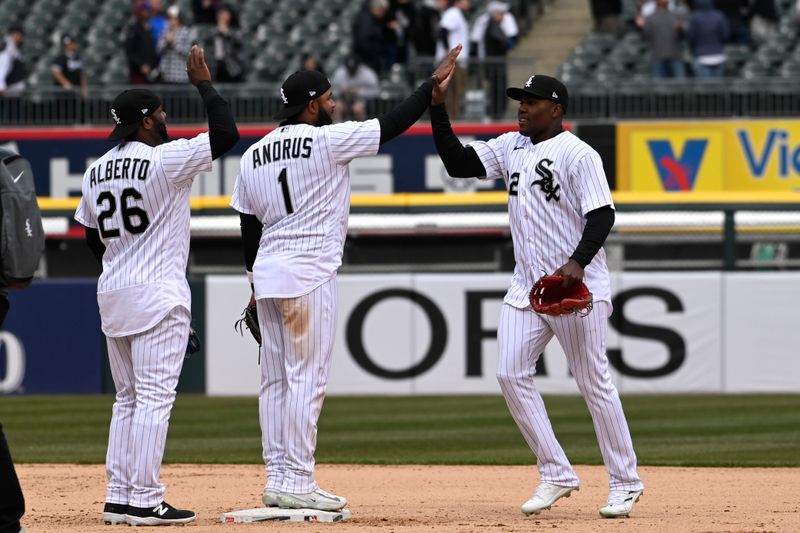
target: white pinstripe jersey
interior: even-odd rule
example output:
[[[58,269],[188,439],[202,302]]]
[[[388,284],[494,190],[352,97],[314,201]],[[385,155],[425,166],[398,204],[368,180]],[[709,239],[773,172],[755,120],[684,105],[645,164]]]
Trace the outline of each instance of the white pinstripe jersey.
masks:
[[[250,147],[243,155],[231,202],[232,207],[242,213],[255,215],[264,225],[258,253],[253,270],[256,298],[290,298],[306,294],[334,276],[341,263],[350,205],[350,180],[348,164],[352,159],[377,154],[380,140],[380,126],[377,118],[363,122],[348,122],[320,127],[303,124],[295,124],[278,127]]]
[[[529,306],[528,294],[535,281],[545,273],[551,274],[567,262],[580,241],[586,222],[585,215],[593,210],[613,203],[599,154],[587,144],[569,132],[565,131],[550,139],[534,145],[530,138],[516,133],[508,133],[487,141],[476,141],[470,144],[478,155],[485,168],[489,179],[504,178],[509,192],[508,209],[516,263],[511,285],[505,297],[505,302],[517,308]],[[586,267],[584,281],[596,300],[610,301],[610,283],[605,253],[602,247]]]
[[[103,270],[98,282],[98,300],[104,333],[112,337],[129,335],[149,329],[161,320],[171,308],[181,305],[191,311],[191,300],[186,274],[190,235],[190,192],[193,179],[198,173],[211,171],[212,158],[208,134],[203,133],[191,139],[180,139],[153,147],[137,141],[122,144],[112,149],[92,164],[84,174],[81,199],[74,218],[85,226],[98,229],[106,250],[103,257]]]

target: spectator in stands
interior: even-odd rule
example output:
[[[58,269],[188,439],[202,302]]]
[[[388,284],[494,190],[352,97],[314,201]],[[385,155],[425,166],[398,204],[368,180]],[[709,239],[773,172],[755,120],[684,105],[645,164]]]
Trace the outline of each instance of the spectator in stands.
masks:
[[[750,34],[747,22],[748,0],[715,0],[714,4],[715,8],[722,12],[728,21],[730,30],[730,34],[728,42],[731,44],[746,45],[750,43]]]
[[[150,25],[150,20],[152,16],[152,6],[148,0],[138,0],[134,7],[134,21],[128,26],[125,42],[125,48],[129,66],[129,83],[133,85],[154,83],[158,78],[158,59]]]
[[[78,52],[78,42],[69,34],[62,36],[62,53],[56,57],[51,66],[51,72],[54,80],[54,84],[72,93],[77,92],[85,99],[88,95],[88,89],[87,80],[83,70],[83,65],[82,60]]]
[[[349,55],[344,64],[340,66],[334,71],[331,81],[337,104],[334,110],[333,118],[337,122],[348,120],[362,121],[367,119],[366,106],[366,99],[376,97],[379,93],[379,80],[375,71],[368,66],[361,63],[356,55]]]
[[[456,66],[445,103],[447,113],[451,119],[455,120],[460,117],[460,106],[466,86],[466,71],[469,59],[469,28],[466,15],[470,8],[470,0],[449,0],[449,8],[444,11],[440,23],[435,62],[441,62],[449,51],[459,44],[463,44],[463,49],[457,60]]]
[[[638,0],[638,11],[634,21],[636,26],[641,29],[644,25],[646,19],[656,11],[657,5],[657,0]],[[669,0],[668,5],[668,10],[672,12],[681,12],[683,7],[679,4],[679,0]]]
[[[215,33],[211,37],[211,45],[216,66],[215,71],[215,80],[221,82],[229,82],[234,83],[243,81],[244,77],[243,44],[241,34],[238,28],[238,21],[232,8],[227,5],[221,5],[217,11],[217,25]]]
[[[591,7],[594,23],[595,31],[605,33],[616,35],[620,32],[620,16],[622,12],[622,0],[591,0]]]
[[[157,46],[157,51],[159,55],[159,68],[162,82],[172,84],[184,84],[189,82],[186,70],[186,58],[189,54],[192,44],[191,30],[182,23],[180,12],[178,5],[174,5],[167,9],[167,27],[162,33]]]
[[[509,12],[509,5],[503,2],[491,1],[487,6],[487,10],[476,18],[471,33],[471,45],[477,49],[477,57],[484,67],[484,72],[489,85],[488,98],[488,113],[493,119],[500,119],[506,111],[507,98],[505,93],[507,85],[507,71],[506,56],[508,51],[515,46],[518,33],[518,27],[513,15]]]
[[[499,32],[493,36],[499,42],[503,40],[503,50],[508,50],[512,48],[516,45],[516,40],[519,32],[517,23],[513,15],[509,9],[509,4],[499,1],[493,0],[488,3],[484,12],[477,16],[474,21],[470,34],[471,46],[475,51],[476,55],[479,60],[483,60],[489,55],[486,42],[487,32],[492,21],[498,26],[502,33],[502,39]]]
[[[718,78],[724,75],[725,58],[724,46],[729,36],[729,28],[727,20],[721,12],[713,7],[713,0],[695,0],[694,7],[687,24],[687,37],[694,61],[694,73],[697,78]]]
[[[413,28],[413,35],[412,37],[414,49],[417,57],[425,58],[429,58],[425,65],[426,72],[432,62],[436,52],[436,44],[438,32],[439,19],[447,4],[446,0],[423,0],[418,9]]]
[[[657,0],[657,10],[646,18],[643,29],[643,36],[650,46],[651,56],[651,69],[653,78],[677,78],[681,79],[685,77],[685,70],[682,55],[682,48],[683,26],[680,17],[668,9],[669,0]]]
[[[17,25],[11,25],[8,30],[4,49],[0,54],[0,95],[8,97],[11,96],[15,97],[20,95],[26,87],[27,67],[22,49],[24,44],[24,32],[21,26]]]
[[[301,63],[300,70],[314,70],[323,74],[324,75],[325,73],[316,56],[316,55],[310,52],[304,52],[301,57]]]
[[[753,41],[762,42],[775,34],[779,20],[778,12],[776,7],[775,0],[753,0],[751,4],[749,13],[750,21],[750,31]]]
[[[152,14],[150,22],[154,43],[157,45],[161,35],[167,25],[167,17],[164,11],[162,0],[149,0],[152,10]]]
[[[385,40],[386,46],[385,65],[388,70],[396,63],[405,64],[408,62],[408,55],[409,41],[413,30],[412,25],[414,24],[416,15],[416,5],[410,0],[390,0],[389,9],[385,21]]]
[[[386,46],[384,30],[384,21],[389,7],[388,0],[367,0],[363,7],[357,16],[353,26],[353,51],[360,61],[378,73],[384,72],[384,62]]]
[[[192,0],[192,4],[194,19],[194,24],[199,25],[206,24],[211,25],[215,25],[217,21],[217,11],[219,7],[219,0]]]

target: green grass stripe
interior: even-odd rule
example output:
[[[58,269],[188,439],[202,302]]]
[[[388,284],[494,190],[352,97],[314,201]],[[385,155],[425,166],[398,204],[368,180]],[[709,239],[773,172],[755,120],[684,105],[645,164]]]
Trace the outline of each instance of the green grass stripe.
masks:
[[[434,396],[426,397],[328,397],[319,424],[317,459],[318,463],[403,464],[531,464],[535,461],[509,414],[503,399],[498,396]],[[800,395],[632,395],[623,398],[640,464],[688,466],[800,466]],[[16,396],[0,398],[0,418],[5,428],[15,461],[22,463],[104,463],[112,396]],[[261,446],[257,398],[209,398],[201,395],[179,394],[172,414],[165,463],[261,463]],[[571,396],[551,396],[544,398],[555,430],[570,459],[576,464],[602,464],[590,417],[582,398]]]

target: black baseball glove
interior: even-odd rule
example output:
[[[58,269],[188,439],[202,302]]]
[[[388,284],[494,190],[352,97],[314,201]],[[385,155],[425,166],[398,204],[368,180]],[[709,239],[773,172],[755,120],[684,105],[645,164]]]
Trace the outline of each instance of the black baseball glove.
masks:
[[[242,313],[242,317],[235,322],[234,327],[243,336],[243,332],[242,328],[244,324],[260,347],[262,339],[258,321],[257,308],[255,303],[247,305]]]
[[[199,338],[194,329],[191,326],[189,329],[189,334],[185,357],[189,357],[194,354],[200,351],[201,346]]]

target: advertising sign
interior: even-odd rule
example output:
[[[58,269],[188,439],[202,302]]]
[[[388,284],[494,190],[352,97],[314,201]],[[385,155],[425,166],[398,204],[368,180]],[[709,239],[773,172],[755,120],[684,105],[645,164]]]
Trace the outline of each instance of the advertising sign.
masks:
[[[332,394],[499,394],[496,378],[498,317],[511,274],[356,274],[338,276],[338,323],[328,392]],[[757,364],[754,358],[755,346],[767,341],[752,331],[773,331],[766,323],[768,318],[740,312],[744,305],[729,307],[731,289],[737,294],[761,293],[767,298],[781,287],[790,286],[790,280],[764,282],[761,278],[715,272],[665,273],[616,273],[612,275],[612,303],[615,309],[610,319],[607,352],[613,380],[622,393],[787,392],[800,392],[800,368],[795,357],[797,342],[790,326],[771,336],[769,350],[763,348],[760,356],[768,365]],[[257,395],[260,372],[256,344],[247,334],[243,337],[230,327],[230,317],[239,314],[250,293],[245,277],[213,276],[207,279],[208,357],[206,382],[208,395]],[[553,339],[537,361],[536,386],[542,393],[578,393],[560,345]],[[786,316],[792,317],[789,296],[769,301],[785,302]],[[791,282],[800,283],[799,274]]]
[[[622,122],[617,125],[617,190],[641,192],[734,191],[800,191],[800,121],[783,120],[779,121],[713,121],[691,122]]]

